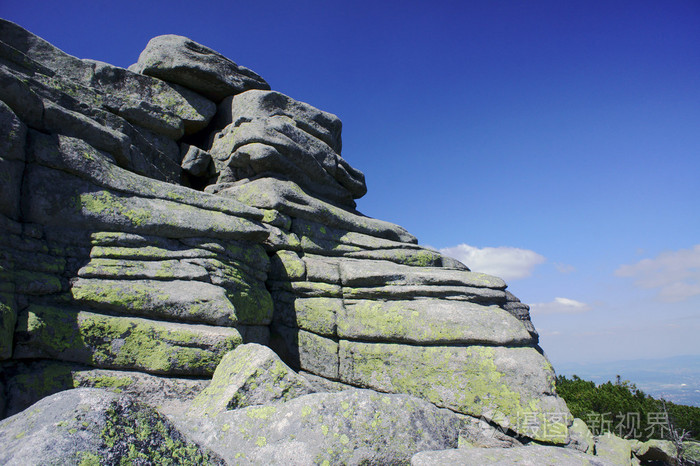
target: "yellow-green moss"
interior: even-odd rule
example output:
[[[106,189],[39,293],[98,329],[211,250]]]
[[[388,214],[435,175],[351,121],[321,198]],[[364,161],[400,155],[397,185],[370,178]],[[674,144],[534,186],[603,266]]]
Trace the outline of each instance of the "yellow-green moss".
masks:
[[[115,195],[107,191],[99,191],[101,192],[85,193],[79,194],[76,200],[76,206],[80,209],[95,214],[103,216],[108,215],[112,215],[125,218],[131,222],[133,226],[141,226],[153,218],[153,213],[147,209],[141,208],[133,208],[129,204],[128,199],[121,196]]]

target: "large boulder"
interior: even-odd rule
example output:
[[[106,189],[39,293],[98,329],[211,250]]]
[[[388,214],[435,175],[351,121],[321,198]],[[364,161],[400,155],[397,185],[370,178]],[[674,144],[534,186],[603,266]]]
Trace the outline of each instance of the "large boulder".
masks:
[[[215,415],[228,410],[286,401],[316,391],[306,379],[296,373],[280,360],[278,356],[266,346],[250,343],[238,347],[224,356],[213,375],[210,385],[193,400],[190,412],[194,415]]]
[[[244,67],[238,65],[229,59],[209,48],[182,36],[174,35],[162,35],[151,39],[139,57],[138,62],[128,68],[132,71],[155,77],[167,82],[179,84],[195,91],[215,101],[219,101],[225,97],[239,93],[249,89],[269,89],[269,85],[256,73]]]
[[[632,443],[611,433],[607,433],[595,437],[595,456],[608,461],[613,464],[626,466],[631,464],[632,458]]]
[[[437,408],[432,404],[410,396],[383,394],[368,390],[349,390],[336,393],[318,393],[301,396],[286,402],[226,411],[214,417],[188,417],[176,420],[178,427],[197,442],[204,443],[228,462],[234,464],[406,464],[417,451],[456,448],[461,424],[459,416],[449,410]]]
[[[0,422],[0,463],[7,465],[46,464],[184,464],[224,464],[223,460],[209,450],[190,441],[178,431],[170,421],[153,408],[126,397],[122,397],[106,390],[83,388],[62,392],[43,399],[28,409]]]

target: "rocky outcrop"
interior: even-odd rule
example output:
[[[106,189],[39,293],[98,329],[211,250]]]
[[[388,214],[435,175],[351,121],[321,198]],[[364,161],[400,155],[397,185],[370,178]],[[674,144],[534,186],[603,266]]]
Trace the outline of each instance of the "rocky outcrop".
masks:
[[[41,400],[29,410],[0,422],[0,441],[4,447],[0,451],[0,463],[7,465],[48,464],[146,464],[182,464],[184,460],[190,464],[226,464],[219,456],[185,438],[170,421],[153,408],[127,397],[123,397],[104,390],[82,388],[62,392]]]
[[[269,85],[258,75],[245,67],[239,66],[227,58],[209,48],[184,37],[175,35],[163,35],[154,38],[150,41],[139,57],[138,62],[128,68],[133,72],[155,77],[167,82],[178,84],[195,91],[215,101],[219,101],[225,97],[240,93],[250,89],[269,89]]]
[[[2,363],[0,405],[8,416],[53,393],[75,387],[106,387],[136,395],[174,417],[184,412],[204,414],[177,425],[225,458],[247,450],[251,461],[287,461],[285,450],[303,452],[310,461],[405,462],[418,450],[456,448],[461,429],[470,433],[478,420],[498,434],[497,446],[533,440],[562,445],[568,443],[569,412],[555,391],[553,369],[539,347],[526,305],[508,292],[502,279],[470,271],[461,263],[422,246],[403,227],[361,215],[354,202],[366,193],[364,175],[341,156],[341,121],[335,116],[272,90],[261,77],[205,47],[177,35],[154,38],[131,70],[73,57],[12,23],[0,20],[0,192],[0,359]],[[403,450],[388,441],[393,439],[413,446]],[[214,375],[211,386],[195,397]],[[224,426],[247,426],[245,431]]]

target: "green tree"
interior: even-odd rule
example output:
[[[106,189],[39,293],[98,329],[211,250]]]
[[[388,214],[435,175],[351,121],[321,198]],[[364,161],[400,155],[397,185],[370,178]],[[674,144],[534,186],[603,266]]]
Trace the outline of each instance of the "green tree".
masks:
[[[570,379],[564,376],[557,376],[557,392],[566,402],[573,416],[582,419],[589,427],[595,436],[609,431],[623,438],[634,438],[644,441],[651,438],[666,439],[671,438],[670,425],[680,430],[690,432],[691,438],[700,441],[700,408],[666,402],[666,410],[661,402],[646,394],[628,381],[622,381],[618,375],[616,382],[608,382],[598,385],[591,381],[584,380],[575,375]]]

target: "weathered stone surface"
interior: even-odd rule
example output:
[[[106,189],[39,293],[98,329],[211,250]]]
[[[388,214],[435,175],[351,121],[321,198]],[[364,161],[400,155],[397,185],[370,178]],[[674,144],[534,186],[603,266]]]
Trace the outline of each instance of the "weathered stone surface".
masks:
[[[679,452],[672,442],[665,440],[652,439],[645,442],[638,442],[631,445],[632,452],[638,460],[646,462],[661,462],[664,464],[677,464],[676,458]]]
[[[213,175],[211,154],[195,146],[186,144],[182,144],[181,149],[181,157],[182,159],[181,166],[184,170],[197,177],[209,176]]]
[[[367,250],[388,249],[405,249],[424,250],[409,237],[398,240],[391,240],[375,234],[375,231],[365,233],[339,228],[334,228],[326,223],[320,223],[304,218],[295,218],[290,230],[304,241],[304,249],[309,253],[314,247],[328,255],[333,255],[333,251],[339,250],[343,254]]]
[[[90,60],[82,60],[94,67],[93,87],[105,95],[104,107],[113,111],[127,120],[175,140],[180,138],[183,134],[191,134],[205,128],[216,112],[215,104],[194,92],[178,86],[173,86],[158,80],[101,62]]]
[[[136,464],[146,458],[150,461],[161,464],[173,464],[189,460],[195,464],[225,464],[216,455],[186,439],[172,424],[168,419],[152,408],[127,397],[121,397],[106,390],[83,388],[58,393],[42,400],[26,410],[0,422],[0,463],[7,465],[46,464]]]
[[[214,103],[186,89],[178,88],[158,80],[104,63],[92,60],[81,60],[71,56],[13,23],[4,20],[0,26],[0,39],[5,47],[13,47],[17,58],[29,74],[45,84],[69,95],[75,99],[113,112],[129,121],[174,139],[181,137],[185,132],[192,133],[204,128],[216,112]]]
[[[0,213],[14,219],[20,218],[20,204],[22,180],[25,166],[23,162],[15,161],[3,158],[0,154]]]
[[[27,130],[26,125],[19,119],[8,105],[0,100],[0,157],[6,160],[10,161],[25,162],[25,149]]]
[[[275,310],[274,317],[275,321],[287,327],[303,329],[322,336],[333,337],[338,336],[337,323],[338,315],[343,315],[343,300],[339,298],[320,297],[298,298],[288,292],[276,292],[273,296]]]
[[[270,322],[272,313],[272,303],[270,299],[266,300],[269,307],[264,308],[262,303],[252,300],[237,308],[227,296],[225,289],[208,283],[193,281],[176,280],[170,281],[86,279],[78,279],[73,284],[71,291],[74,300],[90,307],[123,314],[213,325],[230,327],[240,324],[264,325]],[[257,293],[266,293],[264,288]]]
[[[146,199],[158,199],[201,208],[208,211],[219,212],[254,220],[274,222],[276,214],[253,208],[234,199],[227,199],[220,196],[213,196],[190,189],[137,175],[114,165],[110,161],[109,156],[78,139],[61,136],[48,136],[30,131],[30,151],[35,160],[44,166],[65,172],[87,181],[100,188],[104,188]]]
[[[258,242],[267,237],[267,232],[262,226],[247,219],[203,209],[174,201],[133,196],[102,189],[97,186],[65,173],[40,166],[34,166],[25,173],[27,190],[25,216],[26,220],[51,226],[64,226],[68,221],[73,227],[91,230],[111,230],[176,238],[208,235],[223,239],[246,240]]]
[[[208,190],[218,192],[222,195],[230,196],[250,206],[267,209],[277,210],[287,215],[315,221],[336,228],[359,232],[378,237],[402,242],[417,243],[417,239],[401,227],[387,222],[367,217],[340,208],[311,196],[306,193],[293,182],[274,178],[261,178],[256,180],[231,186],[220,191],[214,189]]]
[[[336,115],[320,110],[306,103],[298,101],[276,91],[251,90],[234,96],[227,97],[219,104],[217,115],[217,125],[224,127],[232,123],[236,125],[240,121],[258,118],[263,119],[281,115],[291,118],[296,126],[328,145],[336,154],[341,154],[342,146],[341,138],[342,122]]]
[[[21,312],[18,319],[14,357],[19,359],[30,358],[48,358],[86,364],[109,369],[139,370],[155,374],[194,375],[211,375],[224,354],[242,343],[242,336],[237,330],[230,328],[170,323],[131,317],[116,317],[61,308],[33,305]]]
[[[481,416],[528,437],[552,443],[566,443],[568,439],[567,429],[569,412],[564,402],[554,394],[554,373],[549,363],[533,347],[516,348],[476,346],[433,346],[425,347],[394,344],[339,341],[340,381],[392,393],[408,393],[428,400],[437,405],[475,416]]]
[[[307,273],[306,278],[310,281],[315,281],[333,284],[341,284],[341,280],[338,260],[333,258],[328,258],[321,256],[312,255],[305,252],[303,259]]]
[[[415,344],[478,344],[512,346],[519,346],[531,343],[532,338],[520,321],[505,311],[496,306],[487,307],[473,303],[432,299],[422,299],[407,301],[346,301],[337,318],[338,337],[346,339],[369,341],[400,342]]]
[[[341,276],[343,284],[350,287],[408,286],[434,285],[439,286],[460,286],[497,289],[504,290],[506,286],[502,279],[485,274],[472,272],[430,267],[411,267],[384,261],[373,261],[345,260],[340,263]]]
[[[508,466],[515,464],[527,466],[557,466],[561,465],[582,466],[606,466],[615,464],[574,450],[557,447],[538,445],[509,448],[466,448],[438,451],[424,451],[416,454],[411,459],[411,466],[432,466],[438,464],[457,464],[467,466],[493,465]]]
[[[77,58],[63,52],[45,40],[33,34],[14,23],[3,19],[0,23],[0,39],[3,43],[3,48],[7,47],[13,50],[4,53],[6,58],[12,53],[12,57],[19,62],[18,64],[45,75],[52,76],[59,72],[66,78],[77,81],[89,80],[92,76],[92,68]]]
[[[392,285],[383,287],[365,287],[361,288],[343,287],[344,296],[350,299],[368,299],[407,300],[419,297],[428,298],[440,298],[481,303],[487,305],[505,303],[506,299],[504,290],[478,287],[458,286],[422,285]]]
[[[582,438],[567,439],[568,410],[554,392],[553,371],[539,348],[527,306],[508,292],[502,279],[470,272],[463,264],[417,244],[416,238],[397,225],[366,217],[354,209],[354,200],[366,192],[364,176],[341,157],[341,122],[335,116],[271,91],[260,77],[190,40],[172,35],[155,39],[140,57],[141,75],[96,61],[75,59],[9,21],[0,21],[0,100],[0,119],[5,137],[0,139],[0,328],[3,387],[15,409],[23,387],[36,397],[81,385],[108,386],[183,412],[196,387],[215,370],[223,355],[247,341],[271,346],[291,368],[304,370],[319,386],[341,392],[334,398],[306,402],[288,399],[283,380],[299,380],[290,368],[277,373],[279,362],[269,350],[253,346],[262,356],[235,357],[219,366],[218,384],[239,387],[220,398],[212,386],[215,411],[227,410],[202,420],[199,434],[222,448],[230,462],[304,459],[345,463],[405,463],[417,449],[519,445],[509,434],[582,449]],[[287,405],[303,412],[285,412],[275,433],[252,434],[253,423]],[[364,418],[403,408],[401,420],[386,425]],[[47,389],[34,391],[16,370],[22,365]],[[367,394],[350,386],[414,395],[422,399]],[[277,400],[271,411],[240,407]],[[212,123],[214,104],[200,93],[222,102]],[[437,416],[435,404],[453,410]],[[419,406],[420,416],[408,413],[408,406]],[[409,447],[391,446],[399,439]]]
[[[578,418],[575,418],[569,429],[569,433],[571,438],[571,446],[585,453],[594,454],[595,444],[595,439],[585,422]]]
[[[287,401],[316,391],[307,380],[293,371],[268,347],[257,344],[245,344],[226,354],[215,371],[210,385],[200,393],[192,403],[190,411],[191,415],[202,415],[213,416],[228,410]]]
[[[465,415],[459,416],[463,423],[459,433],[458,448],[471,448],[475,447],[482,448],[509,448],[523,445],[517,438],[507,435],[506,430],[499,426],[494,427],[484,418],[477,418]]]
[[[175,239],[149,235],[144,235],[113,232],[95,232],[90,235],[90,243],[94,245],[89,253],[92,258],[105,258],[125,260],[163,261],[173,259],[185,259],[187,263],[203,267],[211,274],[210,266],[216,266],[217,270],[224,267],[224,263],[245,269],[249,273],[263,281],[267,278],[267,272],[270,267],[270,260],[262,247],[254,243],[198,237],[181,238]]]
[[[165,377],[156,376],[140,372],[97,369],[81,364],[47,360],[24,362],[15,362],[4,367],[7,398],[7,416],[13,415],[22,411],[41,399],[63,390],[82,387],[100,388],[124,395],[134,396],[142,402],[155,406],[165,414],[185,412],[191,402],[209,383],[209,379]]]
[[[16,320],[17,320],[17,305],[15,299],[14,293],[8,292],[0,292],[0,360],[8,359],[12,357],[13,343]],[[9,283],[13,289],[13,284]]]
[[[337,341],[300,329],[291,328],[281,325],[272,325],[271,346],[277,353],[281,355],[283,360],[295,369],[299,369],[334,380],[339,380],[339,345]]]
[[[227,411],[214,418],[179,419],[175,422],[181,430],[187,432],[196,442],[206,442],[207,446],[232,464],[405,464],[418,451],[456,447],[460,423],[458,416],[448,410],[437,408],[429,403],[409,396],[382,394],[366,390],[349,390],[338,393],[320,393],[305,395],[284,403]]]
[[[354,207],[353,198],[359,198],[366,193],[364,175],[359,171],[354,169],[327,145],[296,126],[293,120],[282,115],[262,119],[242,120],[238,126],[230,125],[215,135],[210,151],[217,169],[220,173],[219,182],[231,182],[267,173],[278,173],[297,184],[305,191],[338,204]]]
[[[293,251],[285,250],[281,250],[272,255],[271,256],[271,269],[270,278],[277,280],[287,280],[302,281],[306,279],[306,266],[305,261],[300,258],[299,254]]]
[[[6,68],[0,66],[0,100],[7,105],[28,125],[37,128],[42,127],[43,109],[43,104],[41,100],[31,89],[27,83],[22,80],[17,74]],[[7,47],[0,46],[0,54],[7,52]]]
[[[692,441],[684,441],[683,444],[683,454],[685,458],[691,461],[695,461],[696,463],[700,463],[700,442]]]
[[[174,35],[163,35],[152,38],[140,55],[137,63],[128,68],[132,71],[155,77],[171,83],[176,83],[193,90],[215,101],[219,101],[225,97],[239,93],[249,89],[269,89],[269,85],[259,76],[251,70],[236,64],[232,61],[211,49],[195,42],[185,37]]]
[[[271,280],[266,283],[271,292],[281,291],[290,292],[301,298],[319,297],[343,298],[343,288],[338,285],[319,282],[300,281],[294,282]]]
[[[116,279],[120,278],[133,279],[173,279],[208,281],[208,272],[202,267],[188,262],[176,260],[153,261],[117,260],[96,258],[78,271],[78,276],[84,278],[103,278]]]
[[[611,433],[607,433],[595,437],[595,456],[598,458],[603,459],[612,464],[619,465],[630,465],[632,456],[631,443]]]
[[[536,341],[538,340],[539,336],[530,319],[530,309],[528,305],[524,304],[516,297],[508,291],[506,291],[506,298],[507,302],[501,307],[516,317],[519,318]]]

